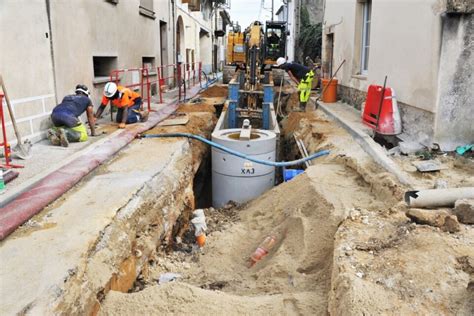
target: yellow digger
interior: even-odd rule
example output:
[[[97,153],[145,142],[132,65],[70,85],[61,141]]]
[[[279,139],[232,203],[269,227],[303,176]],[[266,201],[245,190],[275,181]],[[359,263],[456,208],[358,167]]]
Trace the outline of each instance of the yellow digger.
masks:
[[[228,83],[232,78],[238,69],[247,69],[247,71],[254,74],[250,77],[255,77],[256,73],[263,73],[266,65],[273,65],[279,57],[286,57],[286,22],[272,21],[266,21],[265,31],[261,22],[255,21],[242,32],[238,26],[228,34],[227,41],[227,48],[226,65],[224,66],[223,77],[224,83]],[[273,77],[276,83],[279,83],[280,74],[274,71]]]

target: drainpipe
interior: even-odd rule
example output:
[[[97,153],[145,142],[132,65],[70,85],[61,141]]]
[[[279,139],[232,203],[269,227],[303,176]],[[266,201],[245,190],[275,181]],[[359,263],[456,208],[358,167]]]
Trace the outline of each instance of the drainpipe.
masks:
[[[176,64],[177,62],[177,55],[178,53],[176,47],[176,22],[175,11],[176,7],[175,4],[175,0],[171,0],[172,10],[172,14],[173,32],[173,51],[175,52],[173,55],[173,64]]]
[[[45,0],[46,11],[47,15],[48,25],[49,38],[50,46],[50,51],[52,67],[53,80],[55,99],[56,104],[58,104],[57,83],[56,79],[55,60],[54,56],[53,37],[52,33],[51,12],[51,7],[50,0]]]

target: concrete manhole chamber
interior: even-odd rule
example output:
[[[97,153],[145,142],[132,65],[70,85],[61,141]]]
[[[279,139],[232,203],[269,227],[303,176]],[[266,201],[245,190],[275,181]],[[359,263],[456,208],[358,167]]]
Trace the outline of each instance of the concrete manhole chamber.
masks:
[[[275,167],[259,164],[227,153],[213,146],[212,151],[212,198],[214,207],[221,207],[231,200],[239,203],[243,203],[261,195],[266,191],[274,186],[275,180]],[[250,140],[243,140],[239,138],[241,129],[236,128],[234,129],[226,129],[214,131],[212,135],[212,141],[223,146],[257,159],[271,162],[275,161],[276,152],[277,136],[274,132],[268,130],[252,129]]]

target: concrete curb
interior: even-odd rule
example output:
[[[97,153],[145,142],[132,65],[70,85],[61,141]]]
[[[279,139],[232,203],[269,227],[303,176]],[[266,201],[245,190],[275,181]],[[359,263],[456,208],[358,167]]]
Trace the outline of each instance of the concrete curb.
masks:
[[[324,102],[319,101],[317,102],[322,111],[333,119],[347,131],[349,132],[366,153],[370,155],[376,162],[386,170],[396,176],[399,182],[413,189],[413,185],[408,175],[397,166],[394,161],[390,159],[380,145],[375,142],[371,137],[352,125],[351,123],[340,117]]]
[[[78,155],[72,160],[46,175],[28,186],[23,187],[14,194],[9,197],[9,202],[5,203],[0,209],[0,241],[4,239],[18,227],[24,223],[62,195],[75,185],[85,176],[100,165],[108,160],[115,154],[135,139],[136,135],[144,132],[152,128],[176,110],[178,106],[178,101],[172,101],[151,114],[147,122],[132,126],[127,128],[123,131],[118,131],[112,134],[102,142],[98,142],[97,146],[92,146],[77,153]],[[189,90],[190,94],[194,96],[200,91],[200,87],[195,87]]]

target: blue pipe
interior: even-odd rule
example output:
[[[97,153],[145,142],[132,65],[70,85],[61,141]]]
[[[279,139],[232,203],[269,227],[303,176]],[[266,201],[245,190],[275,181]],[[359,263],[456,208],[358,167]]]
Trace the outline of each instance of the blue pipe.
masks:
[[[201,136],[187,133],[170,133],[168,134],[144,134],[139,136],[139,138],[159,138],[180,137],[184,137],[193,139],[198,140],[223,151],[238,157],[260,164],[268,166],[277,167],[285,167],[297,165],[316,158],[320,157],[324,155],[327,155],[331,152],[327,150],[320,151],[310,155],[310,156],[300,159],[292,161],[286,162],[276,162],[268,161],[257,159],[233,150],[211,141]]]

